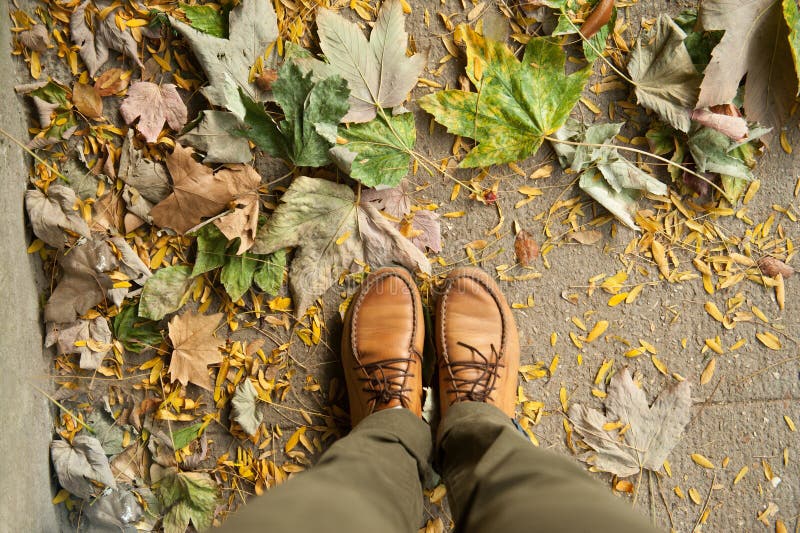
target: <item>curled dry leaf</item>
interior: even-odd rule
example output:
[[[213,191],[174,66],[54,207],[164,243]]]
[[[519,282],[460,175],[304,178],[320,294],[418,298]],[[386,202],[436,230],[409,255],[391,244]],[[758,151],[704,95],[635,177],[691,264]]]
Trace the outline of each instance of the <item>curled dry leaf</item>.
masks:
[[[28,214],[35,235],[47,244],[56,248],[61,248],[68,242],[68,237],[64,230],[68,230],[84,237],[90,237],[91,233],[87,223],[83,219],[76,208],[78,199],[73,189],[67,186],[58,184],[51,184],[46,194],[36,188],[26,191],[25,197]]]
[[[185,386],[190,382],[210,391],[212,387],[208,371],[208,365],[219,363],[223,360],[218,348],[223,344],[214,335],[214,331],[223,316],[220,312],[210,315],[201,315],[188,312],[172,318],[169,323],[169,336],[173,346],[173,353],[169,368],[169,372],[172,381],[178,381]]]
[[[588,245],[594,244],[602,239],[602,233],[597,230],[584,230],[571,233],[568,236],[568,238],[577,242],[581,244]]]
[[[58,261],[63,273],[61,280],[53,291],[45,307],[44,314],[45,320],[60,323],[72,322],[91,308],[105,299],[107,290],[113,288],[113,280],[106,274],[117,267],[117,260],[107,243],[101,240],[89,240],[83,244],[77,245],[61,255]]]
[[[167,84],[159,85],[149,82],[142,81],[134,83],[128,91],[128,95],[120,107],[120,112],[126,123],[131,124],[138,118],[137,130],[142,134],[147,142],[152,143],[157,141],[159,134],[166,122],[173,130],[181,130],[187,121],[187,109],[174,84]]]
[[[610,21],[613,12],[614,4],[614,0],[600,0],[586,19],[580,28],[580,33],[584,39],[590,39],[604,26]]]
[[[514,247],[516,258],[518,263],[523,266],[527,266],[539,256],[539,248],[538,244],[530,233],[525,230],[521,230],[516,236]]]
[[[769,277],[773,277],[779,274],[785,279],[790,277],[795,272],[793,267],[774,257],[767,256],[762,258],[758,262],[758,266],[763,273]]]
[[[107,458],[100,443],[95,437],[83,434],[75,436],[71,444],[64,440],[56,440],[51,443],[51,457],[60,485],[73,494],[84,499],[88,499],[102,492],[102,488],[95,485],[94,481],[109,488],[116,488],[116,483]]]
[[[90,4],[90,0],[85,0],[72,14],[70,18],[70,34],[73,42],[80,47],[80,55],[87,67],[90,76],[94,76],[99,69],[109,58],[109,50],[113,49],[122,53],[135,62],[138,66],[143,67],[142,63],[138,56],[138,49],[137,44],[132,35],[117,26],[115,16],[117,9],[112,9],[110,13],[105,13],[103,17],[97,16],[92,16],[92,28],[87,23],[87,8]],[[107,2],[97,2],[97,10],[101,11],[110,6]]]
[[[51,44],[49,33],[46,26],[43,24],[36,24],[30,29],[23,31],[18,34],[18,40],[27,49],[41,53],[45,52]]]
[[[678,441],[690,417],[691,395],[688,381],[681,382],[664,392],[649,406],[644,392],[635,385],[627,368],[612,378],[605,404],[606,408],[605,415],[596,410],[574,403],[569,410],[569,418],[585,443],[591,450],[581,456],[582,460],[593,465],[599,470],[625,477],[637,474],[643,469],[656,471],[661,468],[669,453]],[[606,424],[614,422],[614,430],[606,430]],[[624,433],[618,430],[628,428]]]
[[[237,389],[231,401],[232,405],[232,417],[243,429],[248,435],[252,436],[257,433],[261,422],[263,418],[263,414],[257,410],[258,395],[256,390],[252,383],[249,379],[244,379]]]
[[[741,141],[747,137],[749,130],[746,121],[740,116],[732,116],[727,114],[714,112],[707,109],[694,109],[691,119],[705,126],[716,130],[724,134],[731,139],[737,141]]]
[[[62,324],[48,323],[47,328],[47,334],[45,340],[45,346],[57,345],[58,354],[67,354],[76,353],[80,354],[79,366],[83,369],[98,369],[104,357],[112,348],[112,336],[106,318],[101,316],[91,320],[82,319],[69,324]]]

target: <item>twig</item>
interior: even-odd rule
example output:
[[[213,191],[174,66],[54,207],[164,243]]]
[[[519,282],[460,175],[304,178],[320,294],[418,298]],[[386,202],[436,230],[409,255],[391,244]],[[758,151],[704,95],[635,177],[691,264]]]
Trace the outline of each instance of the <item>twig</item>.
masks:
[[[713,489],[716,481],[717,474],[715,471],[707,494],[705,502],[701,510],[697,520],[694,527],[692,531],[696,531],[700,524],[702,520],[708,506]]]

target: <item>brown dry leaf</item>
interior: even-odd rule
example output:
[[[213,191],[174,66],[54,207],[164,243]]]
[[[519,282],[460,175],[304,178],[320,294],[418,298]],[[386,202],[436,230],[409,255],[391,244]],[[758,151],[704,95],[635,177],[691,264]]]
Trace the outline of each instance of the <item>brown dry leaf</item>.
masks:
[[[758,266],[763,273],[769,277],[773,277],[779,274],[783,276],[784,279],[788,278],[795,272],[793,267],[774,257],[767,256],[762,258],[758,262]]]
[[[597,230],[585,230],[571,233],[567,236],[571,239],[581,244],[588,245],[594,244],[599,241],[602,237],[602,233]]]
[[[223,343],[214,336],[214,331],[222,318],[222,313],[204,315],[188,312],[172,318],[169,323],[169,336],[173,346],[173,353],[169,368],[169,372],[172,381],[178,381],[185,386],[190,382],[210,391],[212,387],[208,371],[208,365],[219,363],[223,360],[219,350]]]
[[[363,191],[361,196],[362,202],[371,204],[377,209],[382,211],[395,223],[403,235],[410,239],[420,250],[424,251],[428,248],[435,253],[439,253],[442,247],[441,242],[441,231],[439,219],[439,215],[429,210],[422,210],[412,211],[412,202],[411,198],[412,186],[407,180],[403,180],[397,187],[386,189],[368,189]],[[404,216],[408,221],[404,226]],[[412,212],[412,216],[408,217]]]
[[[130,77],[127,72],[119,68],[112,68],[102,73],[97,79],[94,86],[100,96],[111,96],[121,92],[128,87]]]
[[[581,459],[601,470],[625,477],[639,473],[644,468],[655,471],[661,468],[669,453],[678,441],[690,417],[691,393],[688,381],[681,382],[661,394],[650,407],[644,392],[636,386],[626,368],[612,378],[605,404],[606,415],[578,404],[570,405],[569,418],[584,441],[592,450],[584,454]],[[630,426],[621,436],[616,430],[605,430],[606,424],[620,421],[619,428]]]
[[[91,237],[91,232],[87,224],[76,209],[77,197],[74,190],[68,186],[57,184],[51,184],[46,194],[36,188],[26,191],[25,198],[28,215],[35,235],[47,244],[56,248],[62,248],[67,241],[68,237],[64,230],[68,230],[84,237]]]
[[[90,76],[94,76],[99,69],[109,58],[109,50],[113,49],[122,53],[135,62],[138,66],[143,67],[142,63],[138,56],[138,46],[132,35],[128,32],[121,30],[116,23],[116,9],[112,9],[111,13],[106,13],[104,17],[92,16],[92,28],[87,23],[86,10],[91,1],[85,0],[72,14],[70,18],[70,34],[73,42],[80,47],[80,55],[87,67]],[[97,10],[101,11],[110,6],[105,2],[97,2]]]
[[[94,86],[84,83],[77,82],[73,87],[72,99],[75,106],[80,113],[90,119],[98,120],[103,118],[103,101],[101,96]]]
[[[225,215],[214,221],[214,223],[223,234],[230,241],[236,238],[240,238],[240,244],[236,255],[241,255],[252,247],[255,241],[255,235],[257,230],[259,209],[259,197],[258,192],[254,191],[245,194],[236,199],[236,205],[233,211]]]
[[[225,210],[231,201],[256,190],[262,179],[252,166],[244,165],[233,165],[224,168],[215,173],[212,169],[192,159],[193,150],[176,144],[175,149],[166,159],[168,169],[173,181],[173,193],[153,208],[150,213],[154,223],[161,227],[168,227],[182,234],[201,222],[204,217],[214,216]]]
[[[123,221],[125,212],[121,195],[115,191],[109,191],[102,196],[93,204],[92,225],[91,227],[93,231],[110,231],[113,233],[124,233],[124,225]]]
[[[165,122],[174,130],[180,130],[187,123],[187,109],[174,84],[167,84],[159,85],[150,82],[140,81],[133,84],[128,91],[128,95],[120,107],[120,113],[127,124],[131,124],[138,118],[137,130],[142,134],[148,143],[156,142]]]
[[[107,290],[113,287],[113,280],[105,273],[116,269],[117,261],[107,243],[100,240],[90,240],[68,250],[58,260],[64,274],[45,305],[44,316],[46,321],[61,323],[72,322],[95,305],[103,301]]]
[[[80,354],[79,366],[83,369],[97,369],[105,356],[112,348],[112,335],[105,317],[99,316],[92,320],[83,319],[67,324],[60,324],[48,323],[47,328],[47,334],[45,340],[45,347],[56,345],[59,354],[67,354],[76,353]],[[77,341],[80,346],[75,346]]]
[[[18,40],[27,49],[41,53],[45,52],[51,44],[49,33],[47,27],[43,24],[36,24],[30,29],[23,31],[18,34]]]
[[[523,266],[527,266],[539,256],[539,247],[537,243],[529,232],[525,230],[521,230],[516,237],[514,247],[516,257],[519,264]]]

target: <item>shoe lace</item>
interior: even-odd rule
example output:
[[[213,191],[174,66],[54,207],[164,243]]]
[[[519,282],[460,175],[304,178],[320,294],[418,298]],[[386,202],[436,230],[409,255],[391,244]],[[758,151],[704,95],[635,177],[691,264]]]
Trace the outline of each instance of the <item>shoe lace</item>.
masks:
[[[368,401],[376,404],[387,404],[394,400],[400,401],[402,406],[407,408],[411,405],[407,394],[413,389],[404,386],[408,378],[415,376],[409,370],[412,363],[417,362],[411,356],[386,359],[372,363],[356,365],[354,370],[365,372],[358,379],[365,384],[361,391],[369,394]]]
[[[502,354],[498,353],[494,345],[490,344],[491,358],[487,357],[475,347],[459,341],[458,345],[470,350],[473,361],[453,361],[448,364],[452,376],[450,380],[451,388],[446,392],[455,393],[457,401],[466,400],[480,402],[486,402],[496,387],[500,369],[506,366],[500,362]],[[478,376],[466,378],[459,375],[467,372],[471,372],[476,370],[480,372]]]

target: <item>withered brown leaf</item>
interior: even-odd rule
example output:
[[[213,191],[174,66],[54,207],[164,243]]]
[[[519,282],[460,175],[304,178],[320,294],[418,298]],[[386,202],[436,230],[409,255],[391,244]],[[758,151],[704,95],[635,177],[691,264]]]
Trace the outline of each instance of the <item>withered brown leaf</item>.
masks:
[[[525,230],[521,230],[516,237],[514,247],[516,257],[519,264],[523,266],[527,266],[539,256],[539,246],[531,234]]]
[[[172,380],[181,382],[184,386],[191,382],[207,390],[212,390],[211,382],[208,371],[208,365],[222,362],[222,357],[219,351],[222,342],[214,336],[214,331],[222,317],[222,313],[204,315],[188,312],[181,315],[177,315],[171,319],[168,325],[170,339],[173,345],[173,353],[169,368],[169,372]]]

